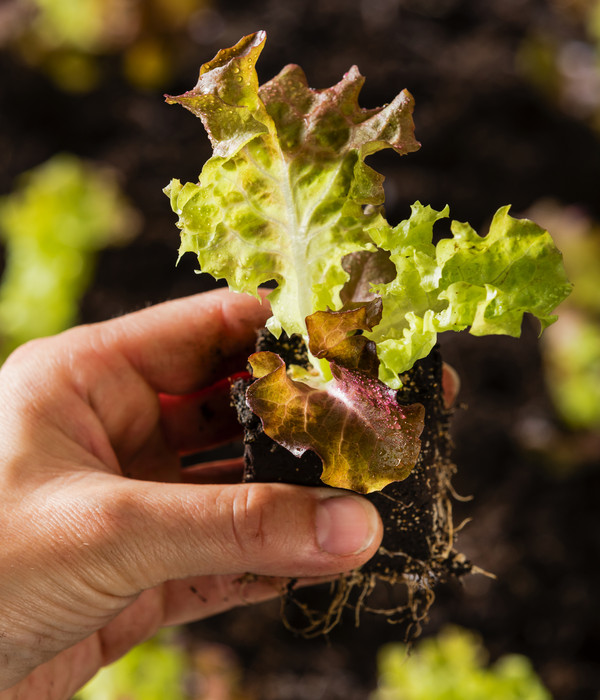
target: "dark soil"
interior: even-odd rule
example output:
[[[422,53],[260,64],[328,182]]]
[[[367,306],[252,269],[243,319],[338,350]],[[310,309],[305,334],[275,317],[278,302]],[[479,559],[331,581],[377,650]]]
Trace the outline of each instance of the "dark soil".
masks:
[[[319,3],[306,0],[215,0],[211,6],[211,32],[182,32],[173,48],[175,74],[160,92],[136,90],[123,79],[118,54],[101,58],[104,79],[94,93],[72,96],[58,90],[42,72],[0,49],[0,195],[10,192],[17,174],[64,150],[115,167],[127,194],[143,217],[143,232],[125,249],[105,251],[99,259],[94,283],[82,302],[81,321],[90,322],[215,286],[205,275],[195,276],[192,255],[175,268],[179,240],[173,215],[161,191],[171,178],[195,179],[210,150],[199,122],[184,110],[163,104],[161,92],[178,94],[194,85],[199,65],[246,34],[264,27],[270,36],[258,70],[262,81],[270,78],[288,61],[302,64],[313,87],[328,87],[355,62],[367,77],[362,104],[369,107],[387,102],[402,88],[409,88],[416,98],[416,134],[424,147],[403,159],[384,152],[369,161],[386,174],[387,212],[392,223],[404,218],[415,198],[439,208],[450,202],[452,215],[482,230],[496,208],[510,202],[518,215],[543,196],[579,207],[600,219],[600,139],[580,114],[535,90],[519,71],[520,48],[527,37],[544,35],[568,43],[587,38],[574,13],[563,9],[579,4],[545,0],[327,0]],[[479,631],[493,658],[508,652],[526,653],[558,700],[595,698],[600,687],[600,605],[600,509],[600,455],[597,449],[580,456],[584,436],[567,432],[557,419],[546,392],[535,326],[525,323],[523,339],[475,338],[460,334],[441,339],[443,355],[459,372],[463,386],[451,428],[456,491],[474,496],[472,503],[455,503],[455,524],[473,519],[458,535],[457,549],[498,578],[466,576],[462,589],[450,584],[439,589],[423,634],[433,634],[448,621]],[[360,629],[349,616],[325,639],[298,639],[282,626],[277,603],[229,612],[193,627],[195,637],[228,645],[236,651],[245,687],[264,700],[365,699],[375,683],[376,651],[384,642],[401,639],[401,631],[380,616],[363,614]],[[381,607],[394,607],[393,593],[381,587]],[[321,591],[315,590],[311,604],[318,608]]]

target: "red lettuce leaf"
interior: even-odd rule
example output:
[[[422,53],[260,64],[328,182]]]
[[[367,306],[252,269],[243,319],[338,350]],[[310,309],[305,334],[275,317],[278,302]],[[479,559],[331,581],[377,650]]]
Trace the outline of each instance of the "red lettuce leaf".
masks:
[[[395,265],[391,260],[389,251],[378,249],[372,251],[368,250],[358,251],[346,255],[342,261],[342,267],[348,273],[349,278],[340,292],[340,297],[345,308],[351,303],[362,303],[380,297],[376,292],[372,290],[373,285],[388,283],[394,280],[397,273]]]
[[[380,490],[390,483],[405,479],[414,467],[420,451],[420,435],[423,429],[424,409],[422,405],[399,406],[395,392],[377,378],[377,360],[373,344],[361,335],[348,335],[359,330],[370,330],[382,314],[379,300],[358,308],[340,312],[318,312],[307,318],[311,352],[318,358],[329,360],[332,380],[325,382],[319,377],[294,366],[291,377],[283,360],[273,352],[260,352],[252,355],[249,360],[256,380],[247,390],[247,399],[251,408],[261,419],[266,434],[298,457],[308,450],[313,450],[323,461],[322,481],[328,485],[364,493]]]

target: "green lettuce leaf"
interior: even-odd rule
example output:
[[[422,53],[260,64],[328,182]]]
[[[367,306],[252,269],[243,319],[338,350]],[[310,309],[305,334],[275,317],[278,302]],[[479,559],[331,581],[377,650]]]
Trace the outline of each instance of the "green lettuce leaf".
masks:
[[[437,341],[437,333],[449,330],[460,331],[469,328],[473,335],[500,334],[519,336],[524,312],[538,317],[542,329],[557,320],[551,313],[572,290],[563,267],[562,256],[548,233],[531,221],[511,218],[508,207],[501,208],[494,217],[487,235],[481,238],[468,224],[453,221],[451,227],[453,236],[433,244],[433,228],[436,222],[448,216],[448,207],[440,212],[416,202],[409,219],[393,228],[382,220],[368,231],[379,248],[389,252],[397,273],[393,281],[373,285],[372,290],[382,298],[383,309],[381,322],[365,335],[376,343],[380,366],[380,378],[392,387],[400,387],[398,375],[411,367],[415,361],[427,355]]]
[[[267,326],[277,335],[281,330],[306,336],[305,318],[316,310],[340,309],[339,291],[349,277],[341,263],[344,256],[355,251],[375,249],[366,228],[382,218],[376,206],[383,202],[382,177],[364,163],[365,156],[389,147],[402,154],[418,149],[412,119],[413,100],[405,90],[386,107],[362,110],[356,101],[364,80],[355,66],[333,88],[311,90],[300,67],[291,64],[260,88],[254,67],[266,39],[263,31],[242,39],[236,46],[219,52],[213,60],[202,66],[196,88],[179,97],[168,97],[169,102],[181,104],[202,119],[213,145],[214,155],[203,167],[198,184],[173,181],[167,189],[182,232],[181,254],[190,251],[197,255],[201,270],[227,282],[231,289],[256,295],[258,286],[274,279],[278,285],[269,297],[274,316]]]

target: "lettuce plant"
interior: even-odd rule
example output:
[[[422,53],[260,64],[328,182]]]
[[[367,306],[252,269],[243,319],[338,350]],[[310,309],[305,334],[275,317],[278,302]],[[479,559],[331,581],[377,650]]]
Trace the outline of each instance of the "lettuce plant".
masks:
[[[506,654],[490,665],[486,648],[479,636],[468,630],[448,625],[437,636],[423,640],[413,650],[404,644],[394,643],[384,646],[378,653],[379,680],[377,689],[369,700],[479,700],[483,698],[487,700],[550,700],[551,694],[542,684],[528,658],[519,654]]]
[[[126,200],[113,171],[82,160],[71,154],[60,154],[20,176],[15,191],[0,199],[0,240],[5,246],[6,263],[0,286],[0,363],[18,346],[34,338],[58,333],[76,323],[81,298],[92,280],[97,254],[105,247],[127,243],[136,232],[139,222],[137,213]]]
[[[197,85],[189,92],[166,100],[186,107],[203,121],[215,153],[204,165],[197,184],[173,180],[166,189],[181,230],[181,254],[195,252],[202,270],[226,281],[232,290],[257,295],[260,284],[275,281],[277,287],[268,295],[273,314],[267,325],[274,336],[300,334],[308,349],[309,367],[289,366],[274,352],[255,353],[249,359],[255,381],[246,392],[249,405],[261,419],[267,435],[298,456],[311,449],[323,460],[323,483],[367,493],[409,476],[418,458],[424,415],[422,405],[399,406],[396,396],[404,372],[433,349],[439,332],[468,330],[475,335],[495,333],[519,335],[524,312],[536,315],[543,329],[555,320],[552,311],[570,291],[560,254],[548,233],[530,221],[513,219],[507,206],[496,212],[487,236],[481,237],[466,223],[451,222],[451,235],[434,245],[434,225],[449,214],[415,202],[408,219],[393,227],[383,216],[383,177],[366,164],[365,157],[389,147],[402,156],[420,148],[414,136],[412,96],[404,90],[385,107],[364,110],[357,102],[364,79],[353,66],[335,86],[320,90],[311,89],[300,67],[289,64],[275,78],[260,86],[254,67],[266,41],[264,31],[246,37],[202,66]]]

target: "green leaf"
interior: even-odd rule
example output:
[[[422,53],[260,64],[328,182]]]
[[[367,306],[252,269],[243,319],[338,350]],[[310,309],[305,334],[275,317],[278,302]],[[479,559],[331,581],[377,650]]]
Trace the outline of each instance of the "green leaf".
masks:
[[[279,356],[270,352],[260,352],[250,356],[250,362],[256,381],[247,389],[247,400],[252,410],[261,417],[265,433],[298,457],[308,450],[313,450],[323,461],[322,481],[331,486],[366,493],[381,489],[389,483],[406,478],[416,463],[420,449],[419,437],[423,429],[424,409],[422,405],[398,406],[396,393],[381,382],[364,372],[350,370],[332,363],[333,380],[325,383],[306,374],[305,381],[297,381],[288,376],[285,364]]]
[[[394,228],[381,221],[369,230],[373,240],[381,248],[390,252],[390,258],[398,272],[392,282],[374,285],[374,290],[382,297],[383,311],[381,323],[366,335],[376,343],[380,362],[380,378],[391,386],[398,387],[397,375],[412,366],[416,360],[427,355],[437,340],[437,333],[449,330],[460,331],[469,328],[474,335],[495,334],[519,335],[524,313],[531,313],[539,319],[543,329],[556,319],[550,314],[570,292],[571,287],[564,272],[562,257],[549,234],[531,221],[511,218],[507,206],[496,212],[486,237],[481,237],[467,224],[452,222],[453,237],[440,240],[436,247],[433,243],[433,228],[436,222],[448,215],[447,207],[440,213],[417,202],[412,208],[411,217]]]
[[[197,184],[173,181],[167,189],[182,232],[181,254],[190,251],[197,255],[201,269],[219,279],[225,278],[231,289],[256,295],[258,286],[274,279],[278,286],[269,297],[274,316],[268,324],[273,332],[299,333],[306,337],[305,318],[315,311],[341,308],[339,292],[349,276],[342,266],[342,257],[355,251],[375,249],[365,228],[382,218],[375,206],[383,202],[382,176],[364,164],[365,156],[387,147],[401,154],[417,150],[412,119],[413,100],[404,90],[386,107],[371,109],[359,108],[358,96],[364,80],[354,66],[336,86],[321,90],[310,89],[302,69],[292,64],[259,89],[254,66],[266,39],[263,31],[242,39],[236,46],[223,51],[202,67],[197,87],[182,96],[167,98],[184,106],[202,119],[211,139],[215,155],[205,164]]]

